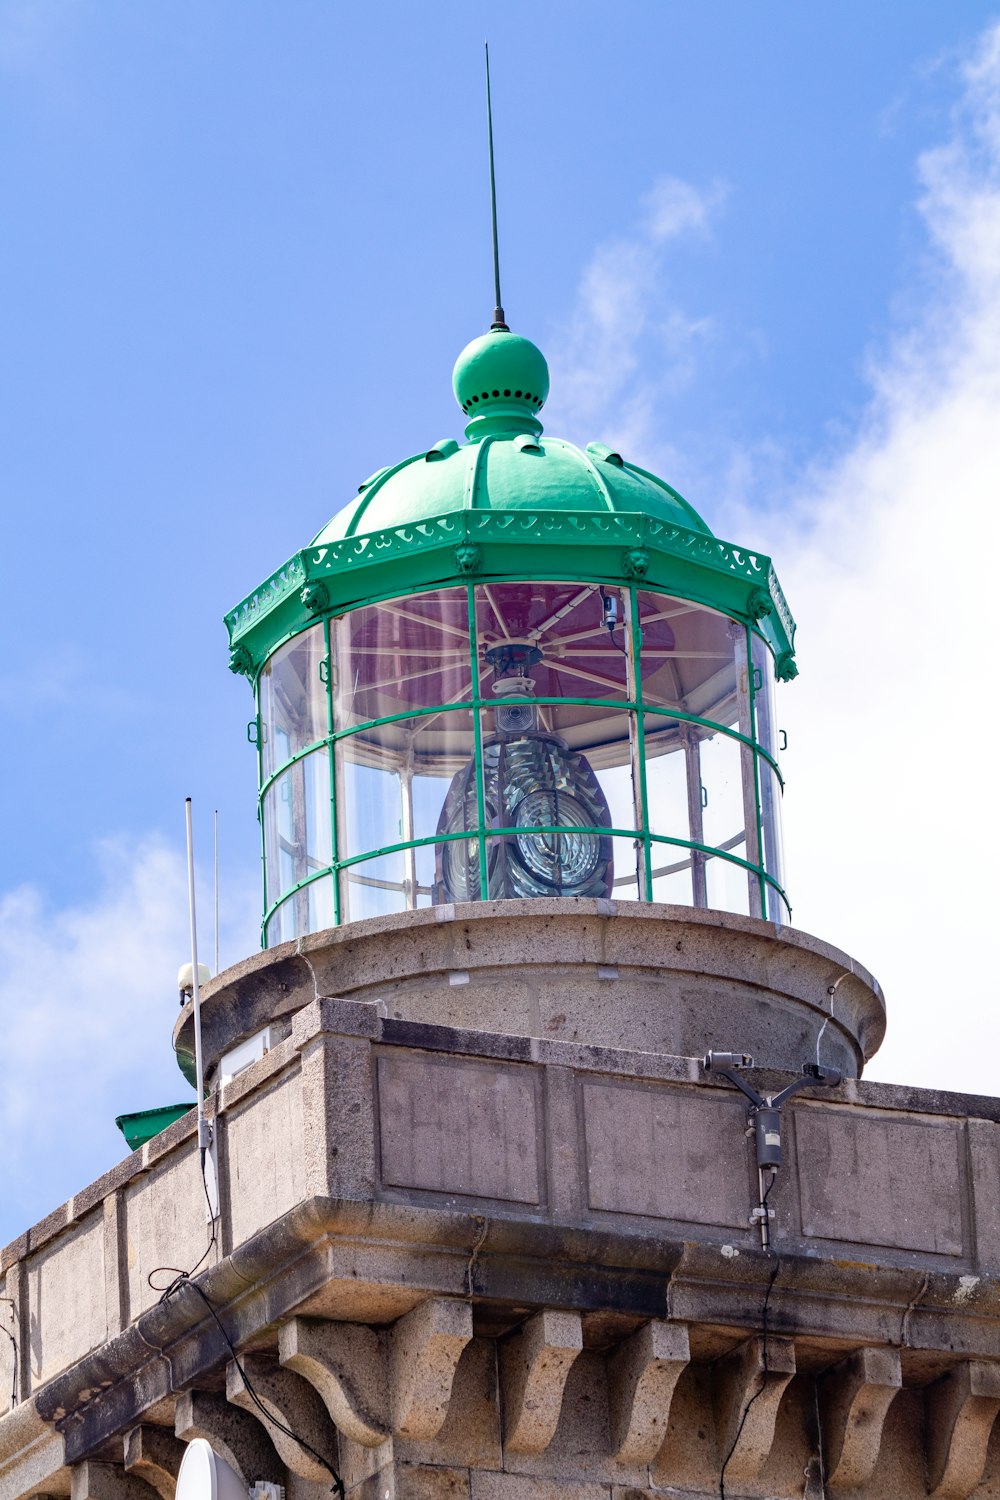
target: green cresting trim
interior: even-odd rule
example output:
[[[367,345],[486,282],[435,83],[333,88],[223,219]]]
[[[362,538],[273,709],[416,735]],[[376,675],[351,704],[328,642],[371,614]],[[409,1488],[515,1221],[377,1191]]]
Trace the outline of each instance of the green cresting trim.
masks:
[[[468,583],[515,581],[589,581],[629,588],[638,578],[639,586],[699,603],[752,625],[770,646],[784,671],[794,656],[794,622],[768,556],[643,513],[609,512],[463,510],[387,530],[347,537],[298,552],[226,616],[233,668],[254,679],[265,659],[286,640],[315,624],[322,614],[334,614],[383,599]],[[322,585],[322,593],[307,590],[307,585]],[[770,611],[758,618],[761,606]]]

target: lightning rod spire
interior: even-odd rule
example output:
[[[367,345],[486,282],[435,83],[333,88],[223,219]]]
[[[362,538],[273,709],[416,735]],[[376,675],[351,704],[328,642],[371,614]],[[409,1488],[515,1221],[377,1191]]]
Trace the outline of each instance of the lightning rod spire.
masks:
[[[488,40],[485,44],[488,140],[492,223],[492,235],[495,293],[495,305],[491,331],[509,331],[502,304],[500,283],[494,151],[490,82]]]

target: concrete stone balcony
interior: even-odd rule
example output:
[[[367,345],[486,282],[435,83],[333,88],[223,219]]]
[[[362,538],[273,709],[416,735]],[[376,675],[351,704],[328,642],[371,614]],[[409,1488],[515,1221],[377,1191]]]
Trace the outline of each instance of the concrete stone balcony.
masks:
[[[577,968],[606,1041],[571,1037],[570,1009],[543,1011],[521,1032],[509,1007],[503,1029],[463,1026],[483,969],[513,999],[518,981],[468,928],[465,918],[431,915],[416,926],[426,967],[403,972],[398,943],[361,936],[352,968],[344,948],[357,933],[259,957],[207,993],[206,1020],[219,1028],[214,1056],[253,1016],[284,1019],[285,1039],[211,1099],[219,1146],[221,1209],[218,1239],[197,1281],[160,1300],[174,1268],[194,1267],[210,1241],[191,1114],[5,1249],[0,1267],[18,1316],[17,1404],[10,1410],[10,1345],[0,1361],[0,1500],[46,1494],[97,1500],[170,1500],[185,1440],[205,1435],[245,1478],[284,1482],[291,1500],[318,1500],[331,1486],[317,1453],[335,1462],[360,1500],[557,1500],[633,1500],[641,1494],[719,1495],[764,1497],[997,1495],[1000,1485],[1000,1225],[1000,1101],[869,1084],[854,1077],[785,1105],[785,1161],[771,1197],[775,1255],[764,1255],[751,1216],[758,1188],[744,1100],[689,1057],[670,1053],[647,1027],[641,1050],[607,1043],[619,1023],[610,996],[624,969],[648,968],[637,992],[659,983],[634,934],[590,922],[619,977],[598,977],[579,931],[555,933]],[[829,988],[844,971],[835,1024],[846,1052],[863,1029],[867,975],[837,968],[832,949],[770,930],[749,933],[756,978],[732,977],[733,992],[763,988],[769,952],[771,994],[815,993],[814,1040],[830,1013]],[[726,918],[713,959],[712,922],[694,923],[693,990],[735,950]],[[712,1023],[716,1045],[743,1046],[718,1001]],[[333,995],[335,964],[358,980],[354,996]],[[585,1017],[587,994],[564,985],[565,1002]],[[418,1020],[392,1011],[431,1004],[447,1009]],[[212,1309],[241,1355],[237,1368]],[[394,988],[376,965],[402,968]],[[466,966],[439,967],[443,948]]]

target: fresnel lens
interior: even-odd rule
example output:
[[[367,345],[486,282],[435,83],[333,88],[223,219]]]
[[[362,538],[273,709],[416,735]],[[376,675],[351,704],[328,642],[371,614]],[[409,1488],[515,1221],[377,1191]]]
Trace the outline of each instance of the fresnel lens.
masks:
[[[486,839],[488,899],[547,896],[608,897],[613,887],[612,838],[604,830],[611,828],[610,806],[588,761],[557,735],[539,726],[539,707],[531,701],[536,686],[528,674],[544,657],[537,643],[508,638],[483,652],[493,669],[492,690],[498,701],[492,711],[492,733],[484,733],[482,752],[486,830],[496,830]],[[480,896],[479,840],[473,837],[446,840],[437,846],[435,901],[473,901]],[[453,777],[438,823],[438,834],[456,834],[479,825],[475,763],[472,759]]]

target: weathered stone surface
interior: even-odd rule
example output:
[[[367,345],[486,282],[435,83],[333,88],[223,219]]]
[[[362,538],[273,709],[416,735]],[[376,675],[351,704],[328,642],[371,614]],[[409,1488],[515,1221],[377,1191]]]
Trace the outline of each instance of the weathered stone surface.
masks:
[[[990,1438],[1000,1406],[1000,1363],[964,1362],[926,1391],[927,1464],[929,1492],[936,1500],[963,1500],[972,1494],[982,1479]]]
[[[125,1271],[127,1276],[129,1317],[133,1319],[154,1305],[171,1278],[169,1272],[150,1284],[150,1275],[161,1267],[193,1266],[202,1257],[210,1238],[205,1195],[196,1142],[193,1138],[187,1147],[160,1160],[155,1169],[128,1185],[124,1193],[125,1237]]]
[[[302,1376],[318,1391],[334,1423],[352,1441],[366,1447],[377,1448],[391,1436],[389,1396],[379,1335],[372,1329],[350,1324],[339,1324],[296,1318],[283,1327],[279,1336],[279,1357],[282,1366]]]
[[[177,1476],[186,1445],[168,1429],[144,1424],[129,1430],[124,1439],[124,1467],[127,1473],[133,1473],[157,1492],[163,1500],[174,1500]]]
[[[571,1366],[582,1349],[582,1330],[579,1313],[542,1311],[532,1315],[519,1331],[501,1344],[500,1367],[505,1448],[511,1452],[534,1454],[542,1452],[550,1442],[558,1423],[566,1380]]]
[[[101,1347],[109,1334],[105,1293],[105,1237],[103,1212],[99,1208],[79,1224],[49,1243],[41,1253],[28,1261],[27,1290],[30,1307],[36,1315],[31,1319],[29,1340],[31,1389],[35,1389],[88,1351]],[[87,1295],[86,1288],[93,1288],[96,1295]]]
[[[261,1479],[284,1484],[284,1468],[265,1429],[259,1421],[228,1402],[225,1397],[203,1392],[183,1392],[178,1399],[175,1412],[175,1435],[185,1442],[201,1437],[207,1440],[248,1486]]]
[[[911,1120],[812,1106],[795,1110],[796,1163],[800,1188],[803,1233],[809,1237],[956,1255],[963,1254],[962,1173],[959,1127],[956,1122]]]
[[[293,1076],[285,1075],[257,1090],[233,1109],[224,1112],[229,1220],[233,1243],[240,1243],[290,1209],[307,1194],[302,1147],[304,1126],[301,1078],[297,1067]]]
[[[430,1440],[439,1432],[447,1416],[455,1372],[462,1353],[472,1337],[473,1325],[471,1304],[454,1300],[435,1298],[427,1300],[397,1322],[385,1337],[387,1370],[391,1395],[391,1421],[394,1435],[420,1440]]]
[[[691,1093],[665,1087],[584,1080],[582,1098],[590,1208],[681,1220],[697,1217],[698,1222],[744,1229],[749,1217],[749,1188],[745,1139],[746,1107],[742,1100],[717,1093],[693,1097]]]
[[[779,1405],[785,1389],[795,1372],[795,1357],[793,1340],[770,1336],[765,1346],[763,1338],[752,1338],[719,1361],[714,1372],[713,1387],[719,1453],[727,1480],[732,1487],[757,1477],[770,1455]]]
[[[318,1394],[306,1381],[289,1370],[278,1368],[260,1356],[246,1355],[240,1363],[230,1362],[226,1374],[226,1394],[229,1401],[263,1424],[282,1462],[297,1475],[316,1483],[330,1483],[330,1466],[336,1467],[337,1453],[336,1431]]]
[[[677,1381],[690,1360],[689,1336],[686,1326],[656,1320],[644,1325],[614,1351],[608,1361],[609,1415],[611,1452],[622,1463],[648,1464],[656,1455],[666,1438],[671,1402]]]
[[[542,1200],[540,1107],[537,1095],[541,1080],[536,1070],[434,1057],[395,1050],[378,1057],[379,1125],[382,1180],[387,1186],[426,1189],[537,1205]]]
[[[72,1471],[71,1500],[155,1500],[155,1492],[138,1476],[126,1473],[122,1468],[115,1464],[88,1461],[75,1466]]]
[[[857,1489],[870,1480],[879,1454],[883,1425],[890,1406],[902,1384],[900,1358],[897,1350],[862,1348],[827,1373],[821,1383],[821,1406],[827,1479],[831,1489]]]
[[[550,1037],[698,1057],[711,1046],[743,1046],[776,1067],[795,1068],[814,1051],[819,1028],[827,1021],[824,1058],[852,1075],[877,1048],[884,1030],[884,1005],[876,981],[846,955],[807,934],[724,913],[626,902],[552,899],[473,903],[360,921],[269,950],[207,984],[201,998],[209,1073],[225,1047],[261,1028],[271,1015],[288,1015],[323,995],[381,1002],[388,1016],[445,1026]],[[189,1014],[183,1012],[175,1030],[175,1043],[191,1048]],[[271,977],[274,1008],[269,1014],[264,993]],[[831,1014],[829,986],[840,980]]]

